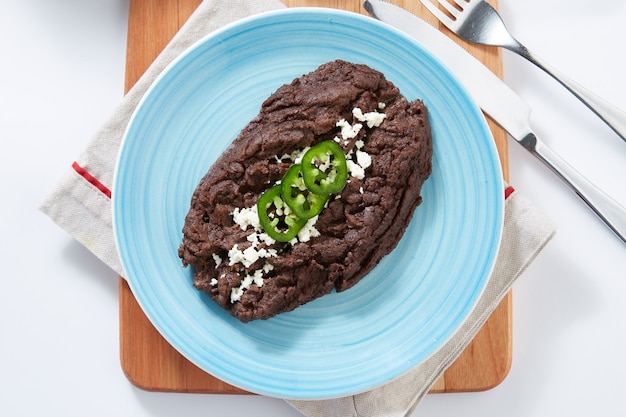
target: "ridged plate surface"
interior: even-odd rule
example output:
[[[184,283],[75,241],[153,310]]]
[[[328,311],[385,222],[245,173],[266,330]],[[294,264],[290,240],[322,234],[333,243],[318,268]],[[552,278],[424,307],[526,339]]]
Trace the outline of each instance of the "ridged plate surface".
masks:
[[[496,149],[482,113],[448,70],[430,53],[394,29],[366,17],[333,9],[299,8],[273,12],[236,22],[208,36],[180,56],[155,82],[138,107],[127,130],[117,164],[113,193],[114,229],[118,248],[132,292],[155,327],[177,350],[202,369],[231,384],[259,394],[294,399],[318,399],[349,395],[376,387],[400,375],[428,358],[459,328],[480,296],[494,263],[502,232],[503,206],[502,175]],[[418,207],[400,245],[357,285],[344,293],[334,293],[269,320],[242,324],[191,285],[191,270],[183,268],[177,254],[191,194],[211,164],[259,110],[261,102],[282,85],[322,64],[338,58],[368,65],[384,73],[410,101],[422,97],[429,109],[434,141],[433,174],[423,188],[423,204]]]

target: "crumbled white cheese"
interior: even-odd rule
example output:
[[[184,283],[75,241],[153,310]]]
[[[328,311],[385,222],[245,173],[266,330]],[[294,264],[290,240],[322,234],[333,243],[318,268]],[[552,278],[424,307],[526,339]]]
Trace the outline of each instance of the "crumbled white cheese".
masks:
[[[366,113],[367,123],[368,128],[376,127],[380,126],[386,117],[386,114],[382,113],[374,112],[369,112],[371,113]]]
[[[249,235],[248,235],[246,239],[251,243],[252,247],[256,248],[259,244],[263,242],[267,244],[267,245],[271,245],[277,242],[266,233],[264,233],[254,232]],[[261,249],[258,251],[265,251],[265,249]],[[261,257],[265,257],[263,256],[261,255]]]
[[[376,127],[380,126],[383,122],[386,117],[386,114],[382,113],[374,112],[369,112],[371,113],[366,113],[367,121],[367,125],[369,128]]]
[[[297,238],[292,239],[292,244],[297,241],[302,242],[308,242],[311,238],[320,236],[320,232],[315,228],[315,224],[319,216],[315,216],[307,221],[306,223],[298,233]]]
[[[262,287],[264,283],[263,274],[264,270],[262,269],[255,271],[252,277],[252,282],[259,287]]]
[[[248,275],[241,281],[240,287],[242,290],[246,290],[252,285],[253,281],[254,280],[252,276]]]
[[[386,107],[386,103],[382,102],[379,102],[378,104],[378,108],[381,110],[385,109]]]
[[[216,267],[220,266],[220,265],[222,262],[222,258],[217,254],[212,254],[213,259],[215,263]]]
[[[350,125],[345,119],[341,119],[336,125],[336,126],[341,128],[341,135],[344,140],[348,140],[353,138],[357,136],[363,126],[359,123],[355,123],[354,125]]]
[[[218,280],[216,278],[212,278],[210,282],[211,287],[212,286],[216,286],[218,284]]]
[[[244,277],[239,286],[231,289],[231,294],[230,298],[231,304],[241,300],[241,298],[246,290],[248,290],[253,284],[259,287],[263,287],[264,281],[263,274],[273,270],[274,267],[270,264],[266,262],[262,269],[255,270],[252,274],[249,274]]]
[[[376,111],[363,113],[361,109],[355,106],[352,113],[354,118],[361,122],[366,122],[368,128],[377,127],[381,125],[386,116],[384,113],[380,113]]]
[[[292,160],[293,160],[295,164],[300,163],[304,154],[311,148],[309,147],[305,147],[304,149],[295,151],[292,154]]]
[[[239,249],[237,244],[233,244],[235,245],[230,249],[228,253],[229,259],[229,266],[235,265],[237,263],[242,263],[245,261],[245,257],[242,251],[240,250]]]
[[[302,157],[310,147],[305,147],[304,149],[300,149],[296,150],[289,154],[284,154],[280,157],[276,155],[275,157],[278,162],[282,162],[283,160],[288,159],[292,161],[294,161],[294,163],[298,163],[300,162]]]
[[[248,226],[252,226],[256,230],[260,230],[261,226],[259,220],[258,213],[256,205],[251,206],[253,207],[247,208],[235,208],[231,214],[235,223],[240,226],[241,230],[246,230]]]
[[[245,258],[242,263],[244,264],[244,266],[248,267],[255,263],[260,257],[259,253],[254,247],[250,246],[242,252]]]
[[[371,156],[367,153],[363,151],[357,150],[356,154],[356,158],[358,165],[362,167],[364,170],[371,166],[372,161]]]
[[[364,190],[362,186],[359,188],[360,195],[361,194],[365,193],[364,192]]]
[[[364,121],[366,120],[364,115],[362,111],[359,107],[355,107],[352,111],[353,117],[359,121],[363,122]]]
[[[267,245],[271,245],[275,243],[276,241],[266,233],[261,233],[259,234],[258,235],[259,241],[265,242]]]
[[[363,179],[365,175],[365,171],[364,170],[360,165],[355,162],[351,160],[346,160],[348,170],[351,176],[352,176],[358,179]]]
[[[365,176],[365,170],[372,164],[371,156],[367,153],[363,151],[357,150],[356,153],[356,161],[350,159],[346,160],[348,170],[351,176],[357,179],[363,179]]]
[[[246,237],[246,240],[250,242],[252,246],[256,248],[259,242],[258,232],[254,232],[252,233]]]
[[[238,244],[236,244],[228,251],[229,261],[229,267],[239,263],[243,264],[247,268],[252,265],[261,258],[266,259],[272,257],[276,257],[278,254],[275,249],[268,249],[262,248],[258,249],[254,244],[243,250],[243,251],[239,249]]]
[[[263,267],[262,270],[263,272],[268,273],[274,269],[274,266],[271,264],[267,262],[266,262]]]
[[[234,302],[240,301],[243,294],[243,290],[239,287],[236,287],[231,289],[231,293],[230,298],[231,303],[236,303]]]

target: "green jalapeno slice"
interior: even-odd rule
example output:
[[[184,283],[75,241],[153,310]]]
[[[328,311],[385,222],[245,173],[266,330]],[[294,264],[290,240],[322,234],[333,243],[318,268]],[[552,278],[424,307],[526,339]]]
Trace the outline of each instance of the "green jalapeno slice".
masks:
[[[320,213],[323,209],[328,197],[327,195],[321,195],[311,192],[306,186],[302,177],[302,168],[301,164],[295,164],[290,167],[283,177],[281,184],[281,195],[284,201],[299,218],[306,219],[312,218]]]
[[[316,194],[323,195],[340,192],[345,186],[348,176],[348,168],[343,150],[335,141],[329,140],[320,143],[314,146],[307,151],[302,158],[302,174],[304,182],[309,191]]]
[[[299,217],[286,205],[281,195],[282,188],[280,184],[274,186],[263,193],[259,198],[257,202],[257,210],[260,223],[264,231],[273,239],[280,242],[287,242],[293,239],[308,221]]]

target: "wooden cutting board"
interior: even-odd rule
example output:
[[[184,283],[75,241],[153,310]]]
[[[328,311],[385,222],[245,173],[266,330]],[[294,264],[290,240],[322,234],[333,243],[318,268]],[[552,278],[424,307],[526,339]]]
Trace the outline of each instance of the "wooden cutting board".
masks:
[[[121,364],[127,378],[135,385],[145,390],[158,391],[230,394],[242,394],[246,392],[221,381],[201,370],[187,360],[166,342],[150,323],[137,303],[124,279],[119,278],[120,309],[120,351]],[[512,330],[511,325],[512,297],[509,293],[472,342],[452,366],[448,368],[433,387],[431,392],[453,392],[486,390],[498,385],[505,377],[511,365]],[[202,0],[130,0],[125,91],[129,90],[199,4]],[[366,14],[362,8],[360,0],[282,0],[286,6],[314,6],[339,8]],[[494,48],[474,46],[463,43],[461,44],[501,77],[502,71],[500,50]],[[506,179],[508,179],[507,148],[507,138],[504,131],[488,120],[499,151]],[[399,0],[393,2],[413,12],[448,33],[417,0]]]

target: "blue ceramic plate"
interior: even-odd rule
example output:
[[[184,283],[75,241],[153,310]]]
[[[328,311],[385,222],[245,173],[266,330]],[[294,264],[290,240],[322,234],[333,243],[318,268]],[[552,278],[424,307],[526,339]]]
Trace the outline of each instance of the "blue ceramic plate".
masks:
[[[431,356],[459,328],[483,291],[499,246],[503,219],[503,193],[502,174],[493,139],[480,110],[448,70],[417,43],[397,31],[370,18],[337,10],[309,8],[274,12],[235,22],[197,43],[168,67],[146,94],[130,122],[117,162],[113,198],[114,229],[120,255],[132,292],[155,327],[180,352],[199,367],[231,384],[259,394],[294,399],[318,399],[349,395],[376,387],[402,374]],[[344,293],[333,293],[274,319],[243,324],[192,286],[192,270],[183,268],[177,253],[192,191],[213,162],[259,110],[262,101],[283,84],[337,58],[365,64],[384,73],[410,101],[421,97],[429,108],[434,140],[433,174],[423,187],[423,200],[397,248],[357,285]]]

